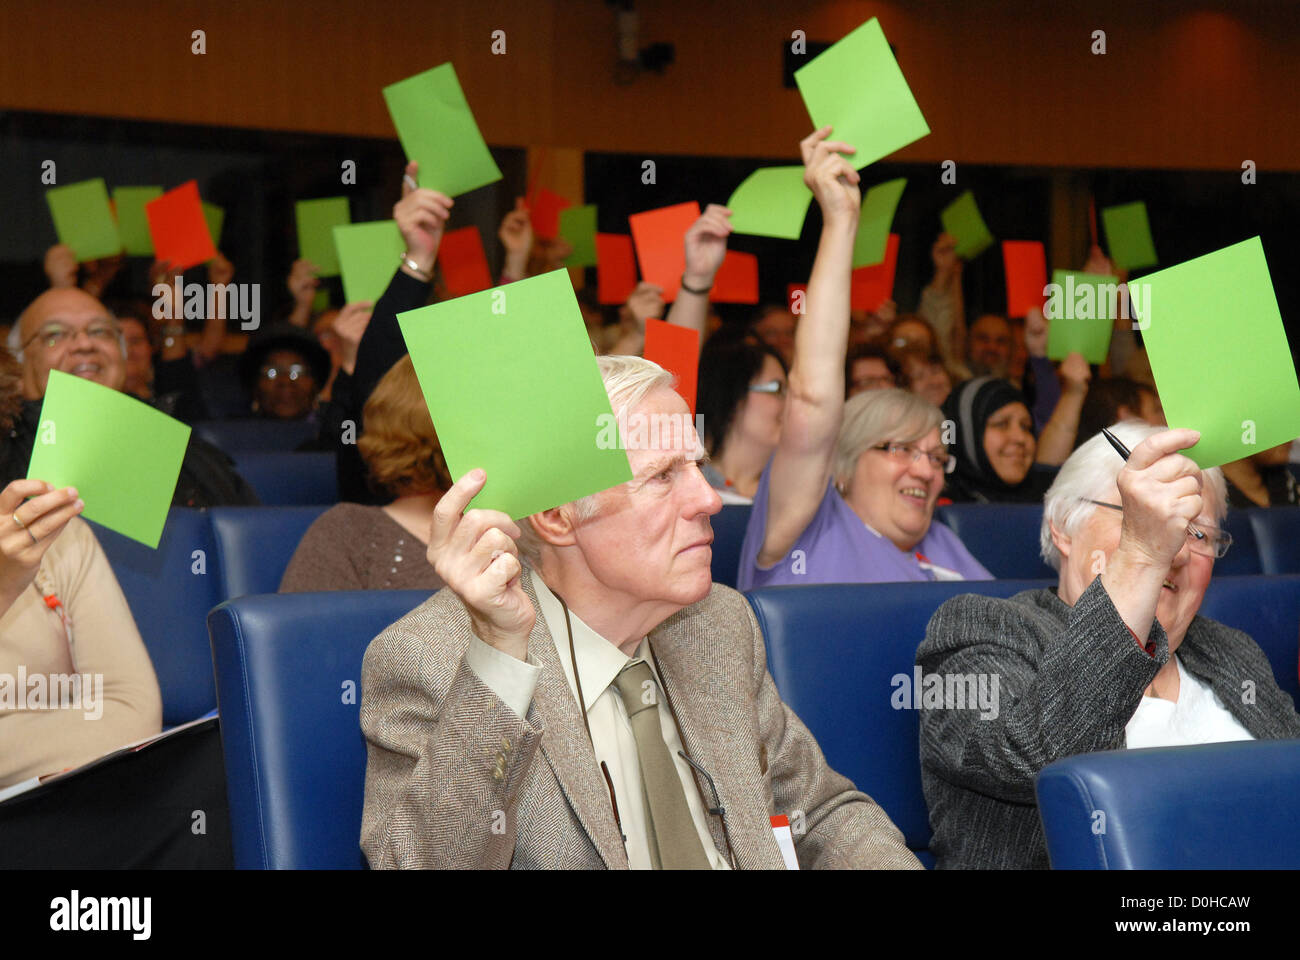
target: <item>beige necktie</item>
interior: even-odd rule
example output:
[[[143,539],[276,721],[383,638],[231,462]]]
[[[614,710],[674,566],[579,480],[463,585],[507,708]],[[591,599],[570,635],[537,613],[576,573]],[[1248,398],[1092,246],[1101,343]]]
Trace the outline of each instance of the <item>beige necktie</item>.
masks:
[[[614,681],[627,710],[636,744],[649,810],[650,853],[655,869],[711,869],[711,864],[703,848],[686,800],[681,781],[662,734],[657,706],[658,693],[651,670],[643,659],[628,664],[617,676]]]

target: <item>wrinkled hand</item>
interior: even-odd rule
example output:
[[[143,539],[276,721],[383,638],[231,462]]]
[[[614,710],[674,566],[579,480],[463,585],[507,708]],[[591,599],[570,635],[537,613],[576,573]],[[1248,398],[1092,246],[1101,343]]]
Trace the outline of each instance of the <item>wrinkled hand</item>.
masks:
[[[709,204],[703,213],[688,230],[684,237],[685,257],[684,276],[688,285],[696,289],[711,288],[717,271],[725,258],[727,237],[733,231],[730,222],[731,210],[719,204]]]
[[[78,270],[78,263],[75,252],[69,246],[62,244],[56,244],[48,249],[44,258],[44,270],[52,289],[72,288],[76,285]]]
[[[320,282],[316,275],[319,268],[312,262],[304,258],[298,258],[292,265],[286,283],[295,303],[299,305],[309,304],[314,298]]]
[[[422,270],[431,270],[454,201],[443,193],[429,189],[412,187],[410,182],[417,182],[418,166],[417,162],[410,162],[405,169],[401,198],[393,209],[393,216],[405,241],[408,256],[417,262]]]
[[[650,318],[659,318],[663,316],[664,304],[662,287],[645,281],[640,281],[625,303],[630,321],[643,330],[645,321]]]
[[[340,368],[350,375],[354,373],[359,343],[371,318],[373,303],[368,301],[348,303],[339,312],[330,326],[340,340]]]
[[[235,271],[234,265],[218,250],[215,257],[207,264],[208,283],[216,285],[222,285],[229,284],[233,278]]]
[[[503,219],[498,231],[498,237],[508,255],[527,257],[532,248],[534,236],[529,212],[525,205],[523,198],[516,198],[515,207]]]
[[[521,585],[522,568],[516,542],[522,531],[503,511],[464,508],[486,483],[485,471],[478,469],[468,472],[443,495],[434,509],[427,555],[437,574],[460,598],[469,615],[475,634],[488,644],[521,660],[527,660],[527,641],[537,613]]]
[[[1122,549],[1130,556],[1158,568],[1168,568],[1187,540],[1187,530],[1204,508],[1201,469],[1193,460],[1177,452],[1194,445],[1200,438],[1199,432],[1185,428],[1158,433],[1145,439],[1133,449],[1130,458],[1117,477],[1123,508],[1121,536],[1117,552]]]
[[[1076,351],[1067,355],[1058,368],[1058,376],[1061,382],[1063,392],[1078,394],[1086,393],[1091,379],[1091,368],[1082,354]]]
[[[837,224],[856,229],[861,206],[860,175],[840,153],[856,153],[856,148],[843,142],[826,140],[832,127],[826,126],[812,133],[800,143],[805,169],[803,182],[813,193],[822,211],[826,225]]]
[[[1045,317],[1041,309],[1032,307],[1027,310],[1025,321],[1025,344],[1029,356],[1041,358],[1046,356],[1049,331],[1049,322]]]
[[[0,493],[0,613],[4,612],[33,581],[44,554],[72,517],[80,513],[84,507],[75,488],[57,489],[41,480],[19,479],[11,482]],[[13,520],[15,513],[27,530]],[[25,497],[33,497],[29,502],[23,502]]]

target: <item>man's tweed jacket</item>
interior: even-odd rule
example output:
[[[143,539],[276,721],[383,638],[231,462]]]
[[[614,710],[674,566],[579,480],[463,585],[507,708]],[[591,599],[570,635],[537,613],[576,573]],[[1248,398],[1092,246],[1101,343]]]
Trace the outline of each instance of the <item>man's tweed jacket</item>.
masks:
[[[998,716],[985,720],[971,709],[924,710],[921,714],[922,781],[934,834],[931,847],[938,868],[1047,868],[1049,862],[1035,798],[1035,775],[1046,765],[1065,756],[1125,747],[1125,728],[1160,666],[1169,661],[1168,637],[1157,621],[1148,636],[1155,649],[1154,658],[1135,643],[1098,578],[1070,608],[1050,589],[1026,591],[1006,600],[965,594],[947,601],[932,617],[916,659],[925,674],[983,674],[999,677]],[[1228,711],[1257,739],[1300,738],[1300,720],[1291,697],[1278,687],[1265,654],[1248,635],[1198,615],[1176,651],[1186,671],[1210,686]],[[1253,690],[1253,702],[1242,703],[1245,689]]]
[[[369,747],[361,844],[372,868],[627,868],[627,860],[604,781],[544,618],[540,612],[529,638],[529,658],[542,668],[532,703],[523,721],[475,675],[463,658],[471,633],[469,617],[457,595],[445,588],[372,641],[363,662],[361,723]],[[784,869],[768,817],[782,813],[801,820],[806,830],[794,838],[801,868],[919,868],[897,828],[871,799],[829,768],[813,736],[780,698],[766,667],[763,637],[747,601],[736,591],[716,584],[707,598],[678,612],[650,633],[650,642],[688,754],[714,777],[738,869]],[[727,848],[717,816],[709,817],[714,842],[725,858]],[[706,806],[713,804],[708,785],[696,774]],[[524,576],[524,588],[537,607],[529,575]]]

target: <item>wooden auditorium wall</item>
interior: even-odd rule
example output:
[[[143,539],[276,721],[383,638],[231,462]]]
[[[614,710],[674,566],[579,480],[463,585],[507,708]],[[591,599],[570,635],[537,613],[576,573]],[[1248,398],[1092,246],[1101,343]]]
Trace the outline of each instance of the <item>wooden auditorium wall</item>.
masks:
[[[38,4],[3,4],[0,17],[0,107],[296,131],[391,136],[380,87],[448,59],[453,60],[489,142],[502,145],[631,152],[790,157],[809,123],[796,91],[781,86],[782,45],[799,29],[811,40],[831,40],[878,14],[934,133],[897,156],[902,160],[1073,167],[1235,169],[1252,159],[1261,170],[1300,170],[1300,15],[1290,0],[1261,0],[1215,5],[1169,0],[1070,2],[814,2],[810,0],[638,0],[639,43],[673,42],[677,59],[662,76],[645,73],[624,87],[614,84],[614,12],[604,0],[490,0],[386,3],[349,0],[181,0],[164,4],[83,0],[55,0]],[[492,54],[492,31],[505,30],[505,55]],[[1092,53],[1094,30],[1105,30],[1106,54]],[[191,53],[194,30],[204,30],[205,54]]]

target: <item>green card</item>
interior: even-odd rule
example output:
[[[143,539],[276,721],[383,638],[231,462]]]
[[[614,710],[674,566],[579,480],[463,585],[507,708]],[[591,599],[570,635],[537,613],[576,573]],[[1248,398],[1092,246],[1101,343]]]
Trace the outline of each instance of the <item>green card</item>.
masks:
[[[1107,358],[1114,322],[1119,283],[1117,277],[1058,270],[1053,272],[1052,284],[1044,310],[1044,316],[1049,322],[1047,356],[1051,359],[1063,359],[1072,352],[1080,352],[1090,364],[1102,364]]]
[[[733,212],[730,221],[734,233],[774,237],[794,240],[799,238],[809,205],[813,198],[812,192],[803,183],[803,166],[764,167],[754,171],[734,191],[726,205]]]
[[[321,286],[316,292],[314,296],[311,309],[313,314],[319,314],[329,308],[330,304],[330,294],[329,289]]]
[[[973,259],[994,243],[994,238],[983,221],[972,192],[968,190],[941,211],[941,220],[945,232],[953,236],[957,242],[955,251],[957,255],[967,260]]]
[[[299,246],[299,256],[315,264],[318,269],[316,275],[322,277],[339,275],[340,271],[333,235],[333,227],[351,223],[348,197],[331,197],[298,202],[294,205]]]
[[[336,226],[332,230],[342,279],[345,302],[378,301],[400,265],[400,257],[407,247],[394,220],[388,220]]]
[[[154,248],[144,208],[144,204],[162,195],[164,189],[159,186],[121,186],[113,188],[113,198],[119,231],[126,255],[135,256],[153,256]]]
[[[795,72],[794,76],[814,127],[833,126],[831,138],[853,145],[857,151],[848,158],[855,168],[860,169],[929,134],[930,130],[902,74],[877,19],[872,18]]]
[[[1300,437],[1300,388],[1260,239],[1256,237],[1131,282],[1133,301],[1158,390],[1170,426],[1200,430],[1201,442],[1185,452],[1204,469],[1240,459]]]
[[[564,262],[566,266],[573,267],[597,266],[595,240],[597,221],[597,205],[571,206],[559,212],[559,236],[572,246],[573,252]]]
[[[452,64],[446,63],[384,88],[383,95],[407,158],[419,164],[418,180],[421,187],[434,189],[453,197],[501,179],[502,175],[490,153],[467,102]]]
[[[455,481],[474,468],[486,470],[487,482],[470,507],[501,510],[516,520],[631,480],[631,472],[567,270],[560,269],[504,286],[399,314],[398,319],[451,473]]]
[[[885,260],[887,243],[896,209],[907,182],[906,178],[899,178],[875,186],[869,189],[863,201],[858,229],[854,244],[853,268],[878,265]]]
[[[214,247],[220,250],[220,243],[225,214],[224,209],[219,206],[205,202],[201,203],[203,215],[209,231]]]
[[[85,504],[82,516],[153,548],[158,546],[190,436],[190,427],[121,392],[69,374],[51,370],[40,414],[40,421],[27,476],[61,487],[74,485]]]
[[[1145,203],[1140,201],[1123,205],[1104,208],[1101,213],[1111,260],[1118,267],[1125,270],[1156,266],[1158,261],[1150,228]]]
[[[45,194],[60,243],[71,247],[80,262],[115,256],[123,251],[118,227],[109,204],[107,189],[102,177],[89,180],[50,189]]]

